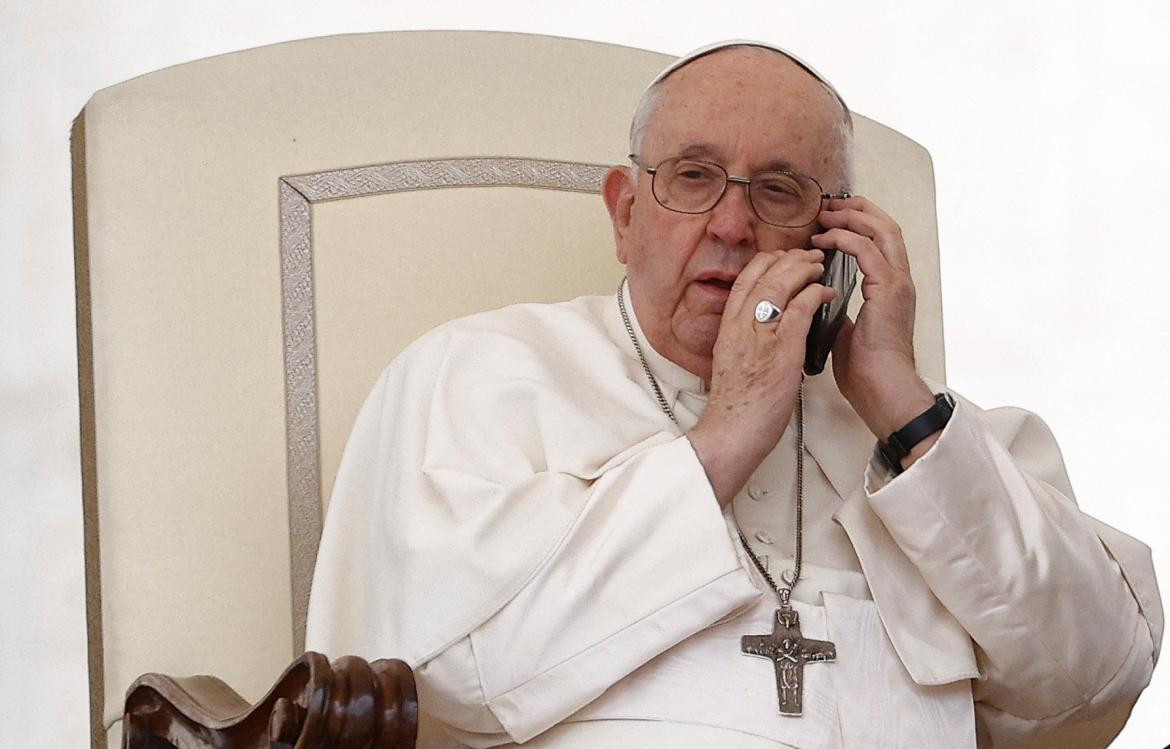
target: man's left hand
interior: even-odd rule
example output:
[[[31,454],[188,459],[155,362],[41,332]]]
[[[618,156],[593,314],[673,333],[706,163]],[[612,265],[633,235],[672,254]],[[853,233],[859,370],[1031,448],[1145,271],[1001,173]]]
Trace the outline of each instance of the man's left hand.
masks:
[[[934,403],[934,395],[915,370],[913,335],[915,312],[915,289],[911,278],[907,252],[900,227],[882,210],[864,197],[833,198],[817,218],[824,232],[812,236],[812,246],[824,250],[839,250],[855,257],[863,277],[861,284],[863,304],[855,322],[846,319],[832,349],[834,375],[839,389],[876,437],[884,440]]]

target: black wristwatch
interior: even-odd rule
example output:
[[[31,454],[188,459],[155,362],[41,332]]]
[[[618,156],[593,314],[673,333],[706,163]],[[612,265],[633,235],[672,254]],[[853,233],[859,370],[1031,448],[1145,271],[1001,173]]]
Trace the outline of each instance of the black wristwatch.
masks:
[[[946,393],[935,394],[935,404],[895,432],[885,441],[878,444],[880,452],[896,475],[903,471],[901,461],[919,442],[945,426],[953,414],[954,402],[950,395]]]

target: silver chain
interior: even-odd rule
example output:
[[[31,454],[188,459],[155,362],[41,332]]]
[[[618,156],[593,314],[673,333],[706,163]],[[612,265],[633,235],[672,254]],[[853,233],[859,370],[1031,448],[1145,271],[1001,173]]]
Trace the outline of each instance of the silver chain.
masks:
[[[645,373],[651,385],[660,407],[673,422],[678,426],[678,421],[666,399],[657,381],[652,374],[650,368],[641,348],[633,329],[630,318],[625,307],[623,296],[623,288],[626,282],[624,277],[618,286],[617,299],[619,308],[626,330]]]
[[[782,605],[787,607],[793,589],[800,578],[802,558],[804,420],[803,378],[802,372],[802,383],[797,392],[796,407],[797,414],[796,453],[797,476],[796,517],[796,539],[794,555],[794,569],[786,571],[780,576],[786,587],[779,587],[750,546],[742,531],[737,528],[738,535],[749,557],[776,594]],[[617,290],[617,300],[621,316],[626,330],[660,407],[673,423],[679,423],[650,368],[635,334],[632,324],[624,303],[623,290],[627,280],[623,278]]]

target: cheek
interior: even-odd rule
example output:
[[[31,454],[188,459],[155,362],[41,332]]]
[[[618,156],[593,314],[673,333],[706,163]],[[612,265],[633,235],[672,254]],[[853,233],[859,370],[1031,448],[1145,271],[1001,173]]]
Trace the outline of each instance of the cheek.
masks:
[[[797,248],[812,249],[811,236],[821,230],[818,224],[814,223],[807,226],[798,228],[784,228],[774,227],[767,236],[761,238],[761,250],[785,250]]]
[[[637,231],[632,234],[628,255],[628,265],[646,277],[653,278],[656,286],[670,286],[678,284],[686,275],[685,271],[697,244],[695,237],[701,235],[701,230],[697,235],[693,227],[669,217],[665,220],[652,218],[639,222]]]

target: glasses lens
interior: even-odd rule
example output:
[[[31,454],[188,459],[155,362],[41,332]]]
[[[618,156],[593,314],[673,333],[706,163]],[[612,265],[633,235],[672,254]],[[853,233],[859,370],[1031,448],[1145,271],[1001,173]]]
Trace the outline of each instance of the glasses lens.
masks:
[[[667,160],[658,166],[653,185],[656,199],[666,208],[687,213],[702,213],[713,207],[721,195],[726,185],[726,173],[716,165],[698,161],[676,158]]]
[[[753,176],[749,191],[750,200],[759,217],[767,223],[781,226],[794,227],[807,225],[814,219],[820,209],[821,189],[813,179],[807,176],[784,172],[762,172]]]

